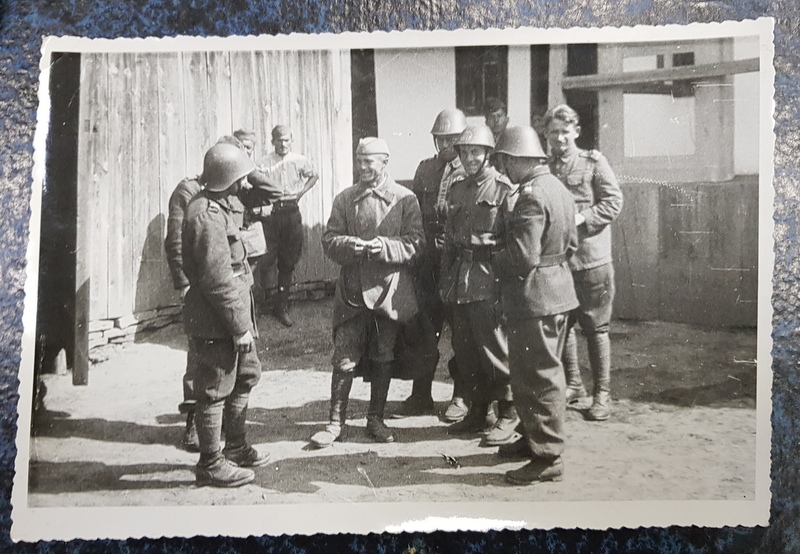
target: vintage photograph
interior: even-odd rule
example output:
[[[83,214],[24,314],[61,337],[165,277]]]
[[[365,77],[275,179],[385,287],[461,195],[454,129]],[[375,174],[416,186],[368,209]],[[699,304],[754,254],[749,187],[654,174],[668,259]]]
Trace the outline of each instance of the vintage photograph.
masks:
[[[768,523],[772,237],[772,25],[761,21],[683,26],[587,29],[527,29],[256,37],[93,40],[53,36],[44,43],[22,364],[12,538],[21,540],[111,537],[328,533],[437,528],[632,527],[643,525],[762,525]]]

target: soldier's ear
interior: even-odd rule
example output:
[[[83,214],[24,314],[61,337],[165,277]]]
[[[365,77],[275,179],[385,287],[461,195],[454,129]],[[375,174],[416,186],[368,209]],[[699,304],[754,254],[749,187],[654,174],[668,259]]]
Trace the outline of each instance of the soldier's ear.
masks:
[[[581,126],[576,124],[574,127],[576,132],[576,136],[580,136],[581,132]]]

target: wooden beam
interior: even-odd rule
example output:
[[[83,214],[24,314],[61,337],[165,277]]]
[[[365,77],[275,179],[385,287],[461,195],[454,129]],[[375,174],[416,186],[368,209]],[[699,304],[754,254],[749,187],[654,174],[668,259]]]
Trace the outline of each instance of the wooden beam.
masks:
[[[695,80],[713,77],[719,77],[736,74],[754,72],[758,71],[760,63],[758,58],[748,59],[702,65],[687,66],[674,68],[609,74],[563,77],[561,83],[563,90],[595,89],[621,87],[628,85],[653,82],[687,80]]]

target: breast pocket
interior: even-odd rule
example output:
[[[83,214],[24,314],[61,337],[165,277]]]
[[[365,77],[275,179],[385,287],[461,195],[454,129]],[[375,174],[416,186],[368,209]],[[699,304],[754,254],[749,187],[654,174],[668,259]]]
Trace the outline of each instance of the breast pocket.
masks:
[[[477,203],[474,213],[475,221],[473,227],[476,231],[487,233],[495,232],[496,228],[500,203],[495,200],[482,200]]]
[[[591,205],[593,197],[592,188],[592,173],[589,169],[572,173],[567,176],[567,185],[579,209],[587,205]]]

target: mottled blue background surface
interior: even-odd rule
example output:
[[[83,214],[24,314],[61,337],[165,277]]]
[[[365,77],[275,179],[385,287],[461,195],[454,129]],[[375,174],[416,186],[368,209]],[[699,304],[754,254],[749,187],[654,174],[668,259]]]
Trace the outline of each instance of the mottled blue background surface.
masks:
[[[52,1],[0,0],[0,127],[2,131],[0,175],[0,239],[4,253],[1,260],[0,311],[0,552],[254,552],[506,552],[800,552],[800,442],[798,397],[800,393],[795,334],[798,327],[797,241],[798,225],[798,129],[800,46],[800,11],[797,0],[773,1],[746,0],[693,2],[669,0],[575,1],[451,0],[400,1],[358,0],[230,0],[225,3],[213,0]],[[654,528],[633,530],[407,534],[355,536],[269,537],[242,539],[213,538],[14,544],[9,540],[10,510],[19,365],[33,146],[41,41],[45,35],[76,35],[108,38],[183,35],[231,35],[421,29],[485,28],[527,25],[557,27],[683,23],[749,19],[762,16],[775,16],[776,76],[775,231],[774,310],[774,369],[771,525],[767,528]]]

